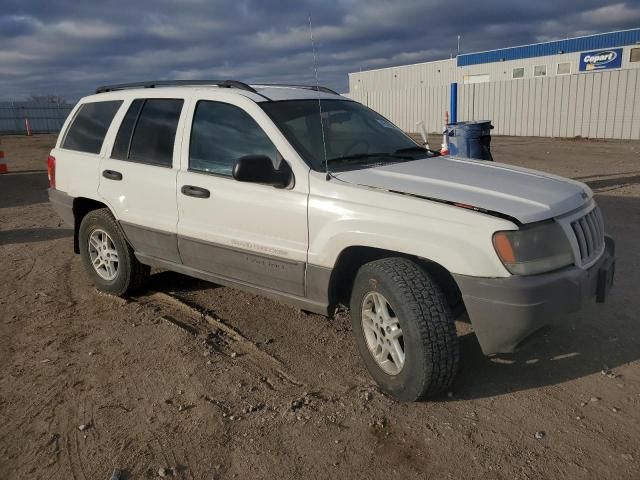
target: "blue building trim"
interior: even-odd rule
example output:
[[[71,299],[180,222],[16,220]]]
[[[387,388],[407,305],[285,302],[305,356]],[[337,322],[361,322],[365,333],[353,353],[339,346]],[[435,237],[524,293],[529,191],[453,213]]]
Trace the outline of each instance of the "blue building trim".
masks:
[[[591,51],[636,44],[640,42],[640,28],[629,30],[599,34],[575,38],[528,45],[460,55],[457,56],[457,67],[497,62],[523,59],[544,56],[585,51]]]

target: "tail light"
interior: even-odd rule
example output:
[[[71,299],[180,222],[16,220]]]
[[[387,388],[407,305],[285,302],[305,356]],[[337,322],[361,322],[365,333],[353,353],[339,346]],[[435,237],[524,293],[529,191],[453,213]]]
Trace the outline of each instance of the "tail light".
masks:
[[[49,183],[50,188],[55,189],[56,187],[56,161],[55,157],[54,157],[50,155],[48,158],[47,164],[47,168]]]

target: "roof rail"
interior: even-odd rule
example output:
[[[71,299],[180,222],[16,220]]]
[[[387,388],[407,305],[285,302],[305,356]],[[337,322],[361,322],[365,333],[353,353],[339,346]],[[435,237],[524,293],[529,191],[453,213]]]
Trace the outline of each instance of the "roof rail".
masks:
[[[336,91],[323,86],[308,85],[292,84],[257,84],[254,86],[277,87],[287,87],[298,88],[316,91],[326,93],[332,94],[339,95]]]
[[[102,86],[96,89],[96,94],[101,93],[120,90],[140,88],[150,88],[170,86],[186,86],[209,85],[217,86],[223,88],[236,88],[242,90],[248,91],[253,93],[257,93],[255,89],[248,85],[242,82],[234,80],[162,80],[158,81],[149,81],[119,84]]]

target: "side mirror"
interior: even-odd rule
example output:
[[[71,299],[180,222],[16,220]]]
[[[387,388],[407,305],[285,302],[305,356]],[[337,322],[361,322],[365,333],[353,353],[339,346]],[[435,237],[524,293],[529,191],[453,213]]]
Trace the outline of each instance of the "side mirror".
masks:
[[[238,158],[234,163],[232,173],[233,178],[237,181],[270,185],[279,188],[287,187],[292,182],[292,172],[289,166],[285,161],[281,161],[279,169],[275,169],[271,159],[264,155],[248,155]]]

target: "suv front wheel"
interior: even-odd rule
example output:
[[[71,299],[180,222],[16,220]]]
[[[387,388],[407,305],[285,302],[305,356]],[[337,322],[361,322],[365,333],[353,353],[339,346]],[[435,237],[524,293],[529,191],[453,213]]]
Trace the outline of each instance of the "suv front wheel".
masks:
[[[453,317],[445,297],[438,284],[417,264],[405,258],[388,258],[365,264],[357,273],[352,292],[350,309],[353,329],[358,349],[369,372],[384,392],[397,400],[414,401],[438,394],[451,385],[457,373],[459,361],[459,345]]]
[[[90,211],[82,220],[79,230],[79,242],[81,258],[86,271],[98,290],[117,296],[125,296],[139,288],[149,275],[149,267],[140,263],[135,256],[133,250],[126,240],[123,232],[107,208]]]

